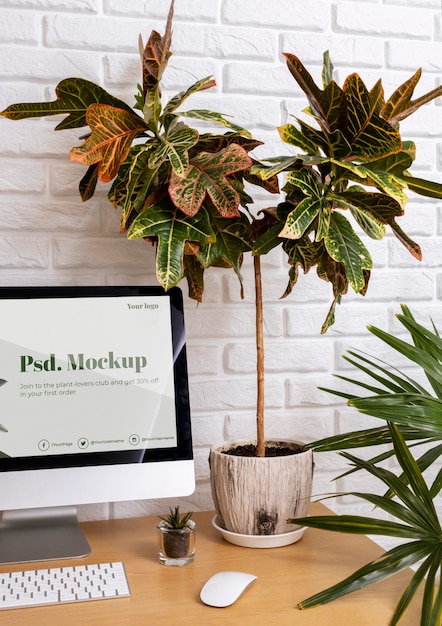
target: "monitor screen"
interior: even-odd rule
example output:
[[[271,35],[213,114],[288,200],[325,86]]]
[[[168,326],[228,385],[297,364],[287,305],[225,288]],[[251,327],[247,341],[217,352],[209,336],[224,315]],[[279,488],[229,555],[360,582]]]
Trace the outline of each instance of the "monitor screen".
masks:
[[[87,503],[189,495],[194,490],[194,478],[182,293],[177,287],[166,293],[161,287],[18,287],[0,289],[0,402],[3,408],[0,419],[0,510],[42,508]]]

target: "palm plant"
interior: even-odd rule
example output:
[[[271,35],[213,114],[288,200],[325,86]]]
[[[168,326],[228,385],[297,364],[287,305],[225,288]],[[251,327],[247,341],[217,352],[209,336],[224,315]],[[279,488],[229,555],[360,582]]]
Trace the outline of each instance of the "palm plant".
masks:
[[[418,465],[408,449],[398,427],[390,422],[388,426],[396,457],[404,473],[405,481],[392,472],[375,464],[365,461],[347,453],[342,454],[356,469],[364,469],[383,483],[396,500],[387,495],[381,496],[369,493],[355,492],[339,495],[351,495],[361,498],[393,516],[400,521],[392,521],[353,515],[325,516],[298,518],[290,521],[297,524],[338,532],[390,536],[405,539],[406,542],[391,549],[381,557],[359,569],[343,581],[300,602],[298,608],[305,609],[329,602],[366,586],[380,581],[410,566],[420,563],[396,606],[390,625],[396,626],[423,582],[424,586],[421,614],[421,626],[439,626],[442,618],[442,592],[438,578],[442,573],[442,530],[434,504],[432,492],[439,491],[434,483],[429,489]]]
[[[436,328],[430,329],[421,324],[416,320],[407,306],[401,305],[402,313],[395,316],[410,334],[411,343],[373,326],[369,326],[368,330],[387,345],[407,359],[411,365],[418,366],[429,384],[425,387],[414,378],[376,358],[350,349],[343,358],[366,375],[369,380],[360,380],[336,374],[337,378],[362,389],[370,395],[360,395],[319,387],[323,390],[347,400],[349,406],[356,408],[359,412],[397,424],[405,440],[415,444],[429,444],[425,452],[417,460],[420,468],[423,472],[442,455],[442,359],[442,340]],[[388,425],[382,425],[376,428],[355,431],[316,441],[308,445],[317,451],[326,451],[365,447],[387,443],[391,441]],[[435,483],[435,488],[439,491],[442,486],[442,469]],[[393,453],[387,452],[375,457],[371,461],[376,462],[386,458]]]
[[[381,558],[363,567],[340,583],[301,602],[299,608],[307,608],[333,600],[362,587],[379,581],[407,567],[420,563],[398,604],[391,621],[392,626],[397,624],[420,585],[424,584],[421,618],[421,624],[425,626],[438,626],[442,617],[442,595],[437,577],[442,573],[442,530],[434,503],[442,488],[442,468],[438,471],[433,481],[428,486],[422,473],[432,466],[442,454],[442,341],[435,327],[429,329],[417,322],[407,307],[402,304],[402,313],[396,316],[410,334],[412,342],[407,342],[377,328],[368,327],[372,333],[415,365],[420,367],[429,384],[427,388],[410,376],[380,360],[352,350],[344,358],[365,374],[368,380],[357,380],[343,375],[339,378],[364,390],[366,395],[357,395],[329,389],[324,389],[347,400],[348,404],[363,413],[385,420],[386,424],[377,428],[355,431],[309,444],[316,451],[341,450],[341,455],[352,464],[350,471],[366,471],[381,481],[386,487],[385,495],[355,492],[350,493],[372,504],[400,521],[383,521],[376,518],[347,515],[310,517],[293,519],[292,523],[339,532],[392,536],[409,541],[385,553]],[[368,460],[363,460],[343,450],[353,448],[382,444],[391,443],[393,448]],[[390,457],[396,458],[400,468],[399,476],[382,466],[382,462]],[[410,451],[425,443],[425,452],[415,458]]]

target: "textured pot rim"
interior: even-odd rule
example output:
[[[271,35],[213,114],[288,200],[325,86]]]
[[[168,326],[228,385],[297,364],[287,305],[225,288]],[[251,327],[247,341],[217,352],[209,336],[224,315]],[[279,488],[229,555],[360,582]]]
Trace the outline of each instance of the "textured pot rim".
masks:
[[[248,440],[243,440],[227,441],[215,444],[211,446],[210,451],[216,453],[221,453],[237,446],[253,444],[251,445],[256,445],[256,440],[250,439]],[[265,440],[266,444],[270,443],[283,444],[294,444],[300,446],[305,446],[305,443],[297,440],[286,438],[270,438]],[[312,453],[313,451],[307,448],[296,455],[285,455],[289,457],[294,456],[299,456],[299,454]],[[270,460],[274,458],[282,458],[280,457],[267,457],[243,456],[240,458],[263,458]]]

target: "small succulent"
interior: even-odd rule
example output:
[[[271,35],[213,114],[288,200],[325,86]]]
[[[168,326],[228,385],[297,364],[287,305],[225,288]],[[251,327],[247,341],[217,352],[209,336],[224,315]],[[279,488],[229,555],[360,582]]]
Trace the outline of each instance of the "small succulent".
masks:
[[[168,526],[169,528],[174,529],[180,529],[188,526],[188,522],[193,514],[193,510],[181,516],[179,510],[179,505],[173,511],[170,507],[170,514],[166,517],[160,517]]]

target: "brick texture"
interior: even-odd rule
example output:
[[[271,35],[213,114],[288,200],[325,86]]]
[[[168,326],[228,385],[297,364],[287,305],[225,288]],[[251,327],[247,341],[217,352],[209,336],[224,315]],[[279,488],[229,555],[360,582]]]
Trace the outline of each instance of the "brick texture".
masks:
[[[256,151],[257,157],[284,151],[275,128],[301,112],[307,104],[284,63],[282,52],[298,54],[319,81],[323,52],[329,49],[339,81],[355,70],[371,85],[381,76],[388,94],[422,65],[424,74],[416,96],[442,82],[442,14],[438,0],[251,0],[176,0],[172,59],[164,77],[165,98],[205,76],[214,75],[218,86],[195,96],[192,106],[222,111],[249,128],[266,144]],[[421,321],[431,314],[441,324],[442,274],[441,268],[442,202],[413,197],[400,224],[423,247],[423,263],[416,262],[390,234],[384,242],[368,242],[376,263],[366,297],[350,294],[338,308],[336,324],[325,336],[319,332],[331,300],[331,288],[313,275],[302,277],[290,297],[279,299],[287,284],[287,271],[280,253],[273,253],[263,260],[266,340],[268,435],[310,440],[360,426],[364,420],[316,387],[339,385],[332,373],[352,374],[341,353],[351,347],[365,349],[389,358],[366,330],[368,323],[391,330],[401,302],[408,303]],[[53,133],[54,120],[31,120],[15,123],[0,117],[0,285],[155,283],[154,250],[142,242],[129,242],[118,232],[118,216],[107,200],[104,184],[88,204],[81,203],[77,189],[82,167],[69,161],[68,150],[78,139],[78,133]],[[61,79],[75,75],[95,81],[132,105],[140,72],[137,42],[139,32],[145,41],[153,27],[162,33],[170,0],[2,0],[0,7],[0,108],[15,102],[54,99],[54,88]],[[246,257],[243,268],[245,298],[241,301],[238,280],[233,273],[223,269],[207,271],[205,301],[198,306],[185,295],[190,383],[198,484],[195,494],[179,503],[194,510],[211,508],[207,459],[209,446],[223,438],[252,437],[254,429],[255,377],[253,286],[251,261]],[[418,156],[413,169],[418,175],[440,181],[442,166],[442,102],[430,103],[411,120],[403,121],[402,132],[416,142]],[[342,467],[342,461],[324,455],[316,461],[315,491],[319,493],[344,486],[328,482]],[[167,510],[168,502],[115,504],[113,515],[134,515]],[[111,508],[99,505],[82,508],[85,520],[107,516]],[[256,208],[268,206],[266,194],[256,194]]]

